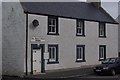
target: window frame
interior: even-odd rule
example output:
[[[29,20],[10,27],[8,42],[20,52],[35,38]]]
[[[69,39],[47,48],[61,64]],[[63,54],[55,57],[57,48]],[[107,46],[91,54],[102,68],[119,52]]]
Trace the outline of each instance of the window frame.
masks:
[[[99,36],[100,38],[106,38],[106,24],[104,22],[99,22]],[[101,32],[101,26],[103,30],[102,30],[102,32]],[[101,34],[102,33],[102,34]]]
[[[86,62],[85,57],[85,45],[76,45],[76,62]],[[80,48],[84,49],[82,50],[82,54],[80,55],[82,55],[80,59],[78,57],[79,53],[78,52],[78,48],[82,49]]]
[[[49,58],[47,64],[55,64],[60,62],[58,61],[59,59],[58,60],[59,56],[59,48],[58,44],[48,44],[48,46]],[[54,55],[55,59],[50,59],[51,53],[50,52],[50,48],[55,49],[54,52],[55,50],[55,55],[54,53],[55,57]],[[52,51],[53,51],[53,50],[52,49]]]
[[[54,16],[48,16],[48,23],[47,21],[48,26],[47,31],[47,35],[59,35],[59,30],[58,21],[58,17]],[[54,27],[55,29],[55,31],[51,31],[53,30]],[[53,22],[50,22],[51,21]],[[55,21],[55,22],[54,23],[54,21]],[[53,24],[50,24],[51,23]]]
[[[99,45],[99,61],[102,61],[106,59],[106,45]],[[101,57],[101,51],[102,53],[103,51],[100,50],[103,49],[104,49],[104,54],[103,52],[102,54],[103,57]]]
[[[84,20],[77,19],[76,22],[76,36],[83,36],[84,38],[85,34],[85,27]],[[80,30],[81,33],[79,33]],[[79,24],[80,22],[80,26]],[[78,32],[78,30],[79,30],[79,31]]]

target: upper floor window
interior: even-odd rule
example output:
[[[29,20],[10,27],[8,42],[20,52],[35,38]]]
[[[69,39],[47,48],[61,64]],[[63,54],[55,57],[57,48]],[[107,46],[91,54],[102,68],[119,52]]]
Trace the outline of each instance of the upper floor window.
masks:
[[[100,62],[101,60],[105,60],[106,58],[106,45],[100,45],[99,48],[99,58]]]
[[[85,36],[85,35],[84,31],[85,33],[84,25],[84,21],[82,20],[77,20],[77,21],[76,25],[77,23],[76,27],[77,25],[76,30],[76,36]]]
[[[56,44],[51,45],[53,44],[49,44],[48,46],[49,58],[48,63],[58,63],[58,45]]]
[[[100,21],[99,26],[99,37],[106,37],[106,28],[105,23],[101,23]]]
[[[46,34],[51,35],[58,35],[58,17],[50,16],[48,16],[48,33]]]
[[[85,45],[77,45],[76,48],[76,62],[84,62],[85,60]]]

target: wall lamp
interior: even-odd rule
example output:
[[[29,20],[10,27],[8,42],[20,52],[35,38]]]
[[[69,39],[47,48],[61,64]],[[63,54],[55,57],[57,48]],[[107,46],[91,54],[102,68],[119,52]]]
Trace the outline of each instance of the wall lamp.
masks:
[[[35,19],[32,21],[33,26],[36,27],[39,25],[39,21]]]

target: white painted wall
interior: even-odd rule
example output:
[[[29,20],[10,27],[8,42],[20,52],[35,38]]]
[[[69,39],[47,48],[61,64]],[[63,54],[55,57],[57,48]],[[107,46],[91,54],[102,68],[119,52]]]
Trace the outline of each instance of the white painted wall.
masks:
[[[20,3],[18,2],[3,2],[2,5],[2,28],[3,26],[2,31],[3,31],[2,34],[2,46],[3,44],[2,49],[3,51],[2,52],[3,56],[2,54],[2,62],[3,60],[2,64],[3,68],[2,67],[3,73],[3,75],[10,75],[23,76],[24,74],[24,58],[25,54],[24,56],[25,50],[25,18],[23,10]]]
[[[2,5],[0,1],[0,80],[2,77]]]
[[[28,67],[30,73],[31,65],[31,48],[30,46],[32,42],[30,41],[32,37],[37,37],[44,38],[45,40],[45,49],[46,53],[48,51],[47,46],[49,44],[59,44],[59,64],[46,64],[46,70],[50,70],[59,69],[68,68],[81,67],[85,65],[93,65],[101,63],[97,60],[99,60],[99,45],[106,45],[107,49],[107,57],[111,57],[118,56],[118,26],[114,24],[106,24],[106,30],[107,38],[99,38],[98,35],[98,22],[95,22],[85,21],[85,37],[76,37],[76,21],[75,19],[59,18],[59,34],[61,35],[57,36],[51,35],[47,35],[47,16],[35,15],[29,14],[29,24],[28,22],[29,28],[29,43],[28,48],[29,46],[28,55],[28,62],[29,66]],[[84,44],[85,46],[85,56],[86,62],[75,62],[76,60],[76,45],[78,44]],[[34,19],[40,20],[39,21],[40,25],[36,28],[33,29],[31,25],[31,24]],[[39,42],[35,42],[39,44],[41,43]]]
[[[117,20],[119,24],[118,31],[118,43],[119,47],[118,45],[119,51],[120,53],[120,0],[118,3],[118,15]]]

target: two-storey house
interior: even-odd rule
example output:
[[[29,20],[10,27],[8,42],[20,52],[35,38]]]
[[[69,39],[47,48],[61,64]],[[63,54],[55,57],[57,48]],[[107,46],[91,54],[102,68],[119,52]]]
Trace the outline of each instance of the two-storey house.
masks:
[[[33,74],[38,74],[46,72],[49,70],[67,69],[70,68],[78,68],[76,67],[82,68],[82,66],[87,66],[99,64],[101,61],[109,57],[114,57],[118,56],[118,23],[99,5],[93,5],[97,3],[74,2],[68,3],[70,2],[53,2],[49,3],[43,2],[21,2],[23,3],[15,2],[11,3],[7,2],[2,3],[3,13],[3,66],[3,75],[14,75],[21,76],[25,75],[24,73],[28,74],[26,75]]]

